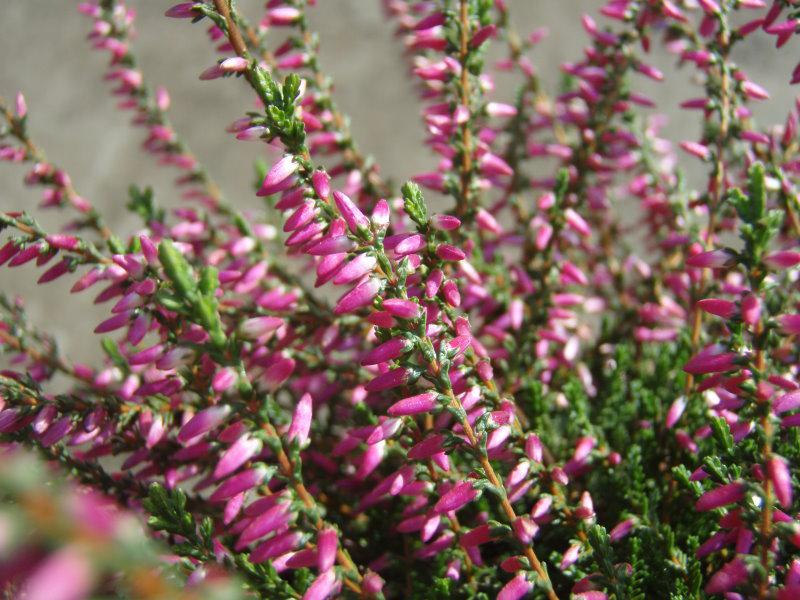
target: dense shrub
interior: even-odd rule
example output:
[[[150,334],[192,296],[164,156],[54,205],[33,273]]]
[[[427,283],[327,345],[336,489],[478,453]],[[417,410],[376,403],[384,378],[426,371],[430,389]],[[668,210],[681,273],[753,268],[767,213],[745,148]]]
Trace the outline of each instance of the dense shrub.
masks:
[[[33,448],[80,483],[62,498],[44,483],[55,476],[9,447],[0,466],[1,526],[26,518],[35,534],[28,540],[0,534],[0,579],[10,597],[65,599],[112,593],[134,597],[259,596],[265,598],[706,598],[800,598],[795,467],[800,460],[798,359],[800,234],[798,112],[765,127],[755,123],[749,107],[769,94],[732,61],[731,52],[743,39],[761,35],[782,47],[797,30],[800,8],[791,0],[610,0],[596,19],[583,16],[588,42],[577,62],[565,64],[562,89],[548,96],[530,59],[543,31],[521,35],[503,0],[385,0],[419,87],[428,148],[438,156],[436,167],[397,189],[359,149],[317,60],[318,43],[305,18],[312,0],[271,0],[260,23],[250,22],[230,0],[182,2],[165,13],[205,27],[221,58],[199,76],[250,87],[261,108],[244,114],[227,129],[231,138],[270,144],[272,163],[255,162],[264,211],[244,214],[222,192],[169,123],[167,91],[149,86],[132,53],[133,12],[118,0],[79,6],[92,22],[90,43],[111,58],[106,76],[121,107],[146,134],[146,152],[180,172],[176,184],[186,204],[168,212],[147,188],[131,187],[129,208],[142,218],[141,229],[126,240],[118,237],[63,170],[47,160],[28,135],[25,98],[3,107],[0,158],[26,169],[25,182],[42,189],[43,206],[65,215],[62,231],[45,231],[29,212],[0,213],[0,263],[12,267],[36,261],[42,284],[63,277],[108,307],[108,318],[92,325],[107,358],[98,366],[79,365],[60,353],[51,337],[28,324],[18,298],[2,300],[0,345],[13,359],[0,375],[0,431],[6,446]],[[663,45],[700,86],[681,106],[701,125],[699,139],[669,143],[651,99],[637,90],[643,78],[665,78],[647,59],[651,47]],[[157,550],[137,538],[138,572],[119,558],[113,523],[130,518],[136,514],[171,555],[156,568]],[[493,97],[492,69],[516,75],[519,87],[511,102]],[[507,58],[487,65],[487,46],[498,45]],[[681,176],[686,164],[701,174],[699,186]],[[54,516],[50,521],[35,510],[39,496]],[[19,469],[39,474],[20,484]],[[111,549],[85,543],[92,535]],[[434,214],[431,197],[445,208]]]

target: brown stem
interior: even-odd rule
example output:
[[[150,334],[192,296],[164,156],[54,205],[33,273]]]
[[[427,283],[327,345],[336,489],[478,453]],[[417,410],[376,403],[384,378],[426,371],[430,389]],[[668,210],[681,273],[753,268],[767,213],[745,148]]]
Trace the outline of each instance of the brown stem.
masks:
[[[281,445],[277,455],[278,464],[282,474],[291,482],[291,486],[306,508],[319,514],[316,502],[303,483],[294,477],[294,466]],[[336,557],[339,564],[354,575],[360,583],[362,577],[357,567],[345,549],[338,547]],[[356,582],[344,577],[344,584],[358,594],[362,593],[361,586]],[[280,439],[279,435],[271,423],[264,423],[263,430],[272,437]],[[313,527],[317,530],[322,529],[326,524],[318,515]]]
[[[507,497],[503,483],[494,470],[487,456],[481,454],[478,459],[489,481],[495,488],[502,491],[501,507],[512,527],[518,517]],[[553,588],[548,575],[531,545],[525,545],[523,552],[544,585],[547,596],[550,600],[559,600]],[[460,422],[469,441],[471,446],[476,449],[479,447],[479,441],[467,418],[462,418]],[[451,389],[447,389],[447,394],[450,400],[450,406],[457,410],[460,414],[464,414],[463,408]]]

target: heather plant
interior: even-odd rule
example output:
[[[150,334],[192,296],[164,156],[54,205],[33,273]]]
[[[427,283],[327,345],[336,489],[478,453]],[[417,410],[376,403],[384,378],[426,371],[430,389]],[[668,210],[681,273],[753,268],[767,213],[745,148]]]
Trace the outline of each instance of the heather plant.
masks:
[[[114,97],[146,135],[144,150],[174,170],[182,207],[167,211],[149,188],[132,185],[128,207],[142,220],[134,235],[119,237],[65,171],[45,157],[28,132],[25,97],[1,105],[0,159],[24,169],[26,184],[42,188],[42,207],[63,214],[64,228],[48,232],[29,211],[0,213],[0,266],[38,265],[40,284],[69,277],[73,294],[94,290],[109,316],[93,326],[106,359],[94,367],[70,361],[47,333],[27,321],[22,300],[9,294],[0,301],[0,347],[11,359],[0,375],[0,438],[6,446],[0,469],[0,582],[9,598],[84,598],[99,593],[126,597],[397,598],[583,599],[800,598],[800,526],[794,489],[800,453],[799,292],[800,234],[798,108],[766,125],[756,123],[750,107],[770,94],[732,60],[735,47],[756,35],[784,47],[800,24],[800,6],[789,0],[610,0],[597,15],[581,17],[587,37],[553,95],[544,90],[533,60],[545,30],[521,31],[504,0],[385,0],[420,96],[427,148],[436,156],[434,167],[398,187],[358,147],[318,59],[319,43],[307,20],[313,0],[270,0],[258,22],[245,1],[186,1],[167,9],[178,37],[202,26],[220,56],[216,64],[196,66],[201,79],[248,87],[258,108],[235,115],[227,135],[253,144],[261,211],[243,211],[221,190],[169,121],[169,92],[148,82],[133,53],[134,12],[118,0],[82,3],[92,47],[107,54]],[[663,47],[698,86],[680,106],[698,123],[698,139],[674,141],[641,81],[666,79],[649,59],[653,47]],[[139,519],[154,540],[115,541],[117,520]],[[514,76],[518,87],[510,100],[493,92],[496,72]],[[28,518],[34,536],[5,535],[10,522]],[[131,545],[131,565],[100,544]],[[54,497],[54,468],[75,481]],[[51,465],[31,467],[21,447],[38,452]],[[488,60],[488,46],[500,47],[503,59]],[[800,65],[785,81],[800,82]]]

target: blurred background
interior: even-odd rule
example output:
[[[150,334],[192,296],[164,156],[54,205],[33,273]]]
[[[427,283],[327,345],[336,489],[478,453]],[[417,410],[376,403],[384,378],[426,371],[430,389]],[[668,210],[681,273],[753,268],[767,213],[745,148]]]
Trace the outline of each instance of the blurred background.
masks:
[[[172,207],[179,203],[171,183],[177,171],[159,166],[140,150],[145,132],[129,125],[130,114],[119,112],[102,76],[108,58],[91,50],[86,38],[92,21],[77,12],[77,0],[1,0],[0,5],[0,94],[9,100],[20,89],[29,102],[29,132],[51,161],[68,171],[77,190],[101,209],[112,229],[123,238],[140,227],[140,220],[126,211],[128,185],[153,186],[158,203]],[[401,183],[415,173],[434,169],[435,159],[421,144],[424,133],[418,113],[420,105],[409,77],[402,49],[382,11],[380,0],[318,0],[318,6],[310,10],[311,24],[320,34],[322,68],[335,79],[335,101],[352,119],[351,128],[362,151],[374,156],[384,176]],[[253,158],[267,155],[262,146],[237,142],[222,129],[254,106],[249,88],[236,80],[198,81],[198,74],[218,58],[205,35],[205,25],[191,26],[188,21],[164,18],[163,12],[177,0],[127,0],[136,9],[138,37],[133,47],[148,83],[167,86],[172,98],[171,121],[235,205],[254,208],[262,205],[252,192]],[[107,310],[90,305],[93,294],[69,295],[69,278],[36,288],[36,267],[30,264],[16,269],[0,269],[0,291],[24,297],[32,323],[54,334],[61,347],[73,361],[96,361],[101,355],[93,327],[107,316]],[[509,0],[515,27],[522,35],[544,25],[551,31],[532,56],[548,92],[557,90],[560,63],[579,60],[588,39],[580,24],[581,13],[595,14],[604,3],[598,0]],[[774,37],[753,34],[734,57],[751,78],[771,91],[772,99],[755,107],[760,123],[781,123],[794,100],[795,90],[787,85],[800,49],[796,38],[778,53],[773,47]],[[699,115],[678,110],[679,102],[700,94],[689,68],[673,70],[674,60],[657,47],[651,61],[668,75],[660,85],[638,76],[633,87],[654,97],[671,123],[665,132],[671,140],[697,139],[700,132]],[[0,162],[0,210],[31,210],[45,227],[55,231],[60,221],[58,213],[36,210],[40,189],[27,189],[22,182],[24,168]],[[494,99],[501,101],[512,98],[513,84],[500,76]],[[264,4],[259,0],[238,0],[244,10],[254,15]]]

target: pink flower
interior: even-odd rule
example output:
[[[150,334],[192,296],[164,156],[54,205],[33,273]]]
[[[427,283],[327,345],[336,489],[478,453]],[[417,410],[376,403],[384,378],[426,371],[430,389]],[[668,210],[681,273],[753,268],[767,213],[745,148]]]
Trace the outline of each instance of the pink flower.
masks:
[[[677,423],[684,411],[686,406],[687,400],[685,396],[681,396],[673,402],[668,411],[665,421],[665,425],[669,430]]]
[[[383,301],[383,309],[393,316],[408,319],[412,319],[417,318],[420,314],[420,306],[413,301],[409,300],[391,298]]]
[[[91,595],[95,576],[89,560],[76,548],[66,547],[45,559],[27,579],[24,588],[24,597],[31,600],[79,600]]]
[[[261,441],[245,434],[232,444],[222,455],[214,470],[213,475],[214,479],[220,479],[227,476],[235,471],[246,462],[261,451],[262,445]]]
[[[698,301],[697,304],[698,308],[708,313],[727,319],[731,318],[736,312],[736,306],[733,302],[721,299],[709,298]]]
[[[800,314],[784,314],[786,315],[781,315],[776,318],[783,332],[792,335],[800,335]]]
[[[405,338],[399,337],[385,342],[367,353],[361,361],[362,366],[372,365],[392,360],[400,356],[410,348],[411,342]]]
[[[740,482],[732,482],[715,488],[704,493],[697,501],[695,505],[695,509],[701,512],[707,511],[740,501],[744,496],[745,485]]]
[[[425,393],[409,397],[394,403],[387,411],[390,416],[407,416],[434,411],[439,405],[437,392],[425,392]]]
[[[328,569],[320,574],[311,584],[303,596],[301,600],[324,600],[329,597],[333,592],[336,581],[336,576],[333,569]]]
[[[268,196],[286,189],[286,183],[299,167],[298,163],[294,159],[292,155],[286,155],[272,167],[264,179],[260,188],[256,194],[260,196]]]
[[[239,493],[249,490],[262,484],[268,472],[264,465],[262,465],[249,469],[231,477],[218,486],[216,490],[209,496],[209,501],[214,502],[218,502],[227,500]]]
[[[734,360],[738,357],[737,353],[724,351],[724,349],[717,345],[712,345],[702,350],[693,357],[684,365],[683,370],[688,373],[693,374],[702,374],[722,372],[728,371],[734,369]]]
[[[368,231],[370,226],[370,221],[352,201],[348,196],[338,191],[334,191],[333,193],[336,206],[347,224],[349,229],[354,233],[358,233],[360,227]]]
[[[717,250],[699,253],[689,257],[685,261],[687,266],[699,268],[708,268],[712,269],[732,267],[735,263],[735,257],[725,250]]]
[[[792,503],[793,493],[790,471],[785,460],[782,457],[772,456],[767,463],[767,470],[769,478],[773,485],[776,497],[781,505],[785,508],[790,507]]]
[[[177,437],[178,441],[185,444],[186,442],[207,432],[214,428],[224,421],[230,413],[231,409],[228,405],[217,405],[204,410],[193,416],[180,430]]]
[[[439,514],[458,510],[478,497],[479,493],[469,481],[463,481],[456,484],[438,500],[433,510]]]
[[[342,314],[354,311],[370,304],[382,287],[382,281],[376,278],[370,278],[365,281],[343,295],[337,303],[334,309],[335,314]]]
[[[745,563],[740,558],[735,558],[724,566],[714,574],[706,585],[704,591],[709,594],[721,594],[732,591],[739,585],[745,582],[749,577]]]
[[[237,541],[235,547],[237,550],[241,550],[253,542],[285,526],[291,521],[292,517],[289,503],[278,503],[258,515],[252,520],[242,532]]]
[[[313,401],[310,394],[305,393],[298,402],[294,412],[291,424],[287,433],[287,440],[297,439],[301,446],[305,444],[308,439],[311,425],[313,406]]]
[[[317,552],[318,550],[317,566],[320,572],[328,571],[333,565],[336,559],[336,555],[338,546],[338,533],[333,528],[324,528],[319,531],[317,539]]]
[[[528,593],[532,591],[534,586],[532,582],[528,581],[524,572],[520,572],[503,587],[497,596],[497,600],[519,600],[525,597]]]

